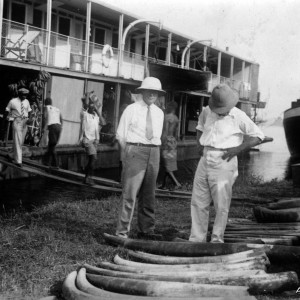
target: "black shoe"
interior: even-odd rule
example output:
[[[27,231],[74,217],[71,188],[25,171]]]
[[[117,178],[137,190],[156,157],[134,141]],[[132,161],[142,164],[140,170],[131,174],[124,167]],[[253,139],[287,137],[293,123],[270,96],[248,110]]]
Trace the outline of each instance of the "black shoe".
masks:
[[[137,238],[139,239],[150,240],[161,240],[159,241],[163,240],[163,236],[161,234],[151,233],[144,233],[140,232],[137,234]]]

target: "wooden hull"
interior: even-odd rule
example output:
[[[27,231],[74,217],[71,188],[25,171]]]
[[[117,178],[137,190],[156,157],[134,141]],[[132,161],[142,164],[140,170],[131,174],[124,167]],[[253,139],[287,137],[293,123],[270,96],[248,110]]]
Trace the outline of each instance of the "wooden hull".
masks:
[[[283,123],[286,139],[287,144],[292,160],[293,158],[296,162],[300,157],[300,141],[299,137],[300,127],[300,107],[296,107],[287,110],[284,112],[284,116]]]

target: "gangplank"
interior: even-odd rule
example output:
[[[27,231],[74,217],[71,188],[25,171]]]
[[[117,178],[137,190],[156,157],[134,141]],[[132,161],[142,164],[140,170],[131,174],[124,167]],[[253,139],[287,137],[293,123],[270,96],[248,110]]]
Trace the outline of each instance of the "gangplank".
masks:
[[[9,166],[20,170],[29,174],[40,176],[59,181],[91,188],[98,190],[110,192],[120,194],[122,193],[122,186],[120,182],[105,178],[101,177],[94,176],[92,177],[96,185],[88,185],[83,183],[84,174],[64,169],[54,169],[40,163],[34,160],[26,158],[23,158],[23,167],[21,168],[10,162],[8,160],[3,152],[0,152],[0,162]],[[156,188],[156,198],[167,198],[172,199],[191,200],[191,192],[187,191],[169,190],[165,190]],[[234,196],[232,198],[232,203],[236,202],[237,203],[243,202],[247,205],[254,205],[250,199],[242,197]],[[256,200],[255,205],[259,204]],[[269,201],[263,201],[264,203]]]
[[[71,171],[64,169],[54,169],[47,166],[41,164],[33,160],[23,158],[23,164],[22,168],[9,161],[6,157],[0,154],[0,163],[4,164],[11,167],[16,168],[23,172],[33,175],[39,176],[67,183],[72,184],[78,185],[95,189],[119,194],[122,192],[122,188],[121,183],[116,181],[104,178],[93,176],[93,179],[96,185],[89,185],[82,183],[85,175],[77,172]],[[191,194],[189,192],[177,191],[174,193],[170,191],[161,190],[157,189],[156,193],[156,197],[161,198],[177,198],[189,200],[191,198]]]

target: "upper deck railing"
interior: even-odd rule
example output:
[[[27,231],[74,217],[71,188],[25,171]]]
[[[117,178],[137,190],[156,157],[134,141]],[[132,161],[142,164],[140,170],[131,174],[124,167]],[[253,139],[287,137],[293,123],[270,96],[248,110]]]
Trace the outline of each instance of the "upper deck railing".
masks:
[[[118,66],[119,50],[112,47],[113,55],[103,54],[104,45],[93,43],[89,43],[89,48],[88,50],[86,41],[63,35],[53,32],[50,33],[50,42],[48,47],[47,42],[48,32],[44,29],[3,19],[2,30],[1,57],[7,59],[31,62],[47,66],[107,76],[114,77],[120,76],[126,79],[132,79],[142,81],[144,77],[145,63],[146,57],[135,53],[124,51],[123,56],[123,60],[121,69],[118,74]],[[249,83],[222,77],[211,73],[208,83],[208,87],[207,91],[209,92],[219,83],[226,82],[239,91],[241,98],[248,99],[251,88]],[[157,60],[148,56],[149,61],[154,61],[160,64],[166,64],[165,60]],[[180,65],[172,63],[172,66],[180,68]]]

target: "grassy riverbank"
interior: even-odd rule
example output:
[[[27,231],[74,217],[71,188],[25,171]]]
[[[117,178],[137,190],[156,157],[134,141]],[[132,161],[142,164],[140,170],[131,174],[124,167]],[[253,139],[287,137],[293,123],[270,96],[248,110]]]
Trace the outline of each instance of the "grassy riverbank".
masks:
[[[103,260],[111,260],[113,256],[123,250],[105,244],[103,237],[103,232],[114,233],[116,217],[119,204],[119,196],[112,195],[108,197],[99,199],[84,199],[80,201],[60,200],[35,209],[31,212],[20,210],[13,213],[7,212],[0,217],[0,299],[37,299],[49,295],[60,296],[62,282],[66,275],[85,263],[94,265]],[[175,237],[187,237],[190,226],[190,202],[186,200],[161,199],[157,200],[157,231],[163,234],[166,240],[171,240]],[[284,197],[300,197],[300,190],[292,188],[292,183],[287,181],[272,181],[264,184],[257,178],[250,178],[238,181],[234,187],[234,196],[250,198],[254,201]],[[241,201],[237,204],[232,205],[229,218],[252,218],[252,209],[247,205],[247,201]],[[288,296],[259,296],[259,299],[288,299]],[[135,234],[135,223],[136,219],[134,217],[133,234]],[[186,184],[184,188],[188,190],[192,187]]]

